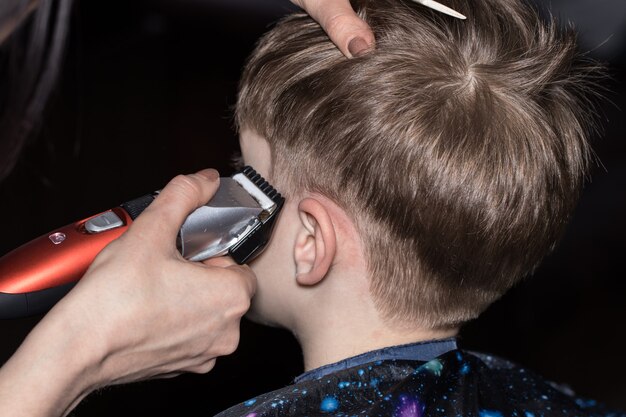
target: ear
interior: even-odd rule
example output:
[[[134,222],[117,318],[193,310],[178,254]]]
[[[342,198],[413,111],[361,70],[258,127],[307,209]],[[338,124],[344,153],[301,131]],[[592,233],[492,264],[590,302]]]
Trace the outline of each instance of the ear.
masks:
[[[294,248],[294,258],[296,266],[296,280],[301,285],[314,285],[322,281],[329,271],[336,253],[336,231],[329,212],[322,202],[313,198],[305,198],[299,203],[298,212],[300,223]]]

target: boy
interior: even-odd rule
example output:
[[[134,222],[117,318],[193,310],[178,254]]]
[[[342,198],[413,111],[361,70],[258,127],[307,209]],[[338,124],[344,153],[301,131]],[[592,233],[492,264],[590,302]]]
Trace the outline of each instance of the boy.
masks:
[[[584,95],[597,68],[578,57],[572,31],[560,32],[554,23],[542,23],[536,13],[516,0],[452,0],[446,4],[468,17],[462,22],[404,0],[362,0],[355,6],[377,35],[377,50],[351,60],[345,59],[316,24],[303,14],[286,18],[262,39],[248,62],[242,77],[236,115],[244,161],[257,169],[288,198],[268,249],[251,265],[258,277],[258,289],[249,316],[258,321],[292,330],[302,346],[306,371],[293,385],[252,399],[220,414],[224,416],[301,415],[478,415],[483,416],[600,415],[606,412],[592,402],[586,402],[502,359],[457,350],[454,337],[462,324],[474,318],[532,270],[554,248],[575,205],[588,164],[589,104]]]

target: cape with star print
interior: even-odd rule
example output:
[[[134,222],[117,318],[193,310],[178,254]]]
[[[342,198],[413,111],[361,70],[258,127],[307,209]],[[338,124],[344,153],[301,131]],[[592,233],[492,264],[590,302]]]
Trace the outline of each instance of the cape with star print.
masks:
[[[626,413],[609,410],[594,401],[576,397],[571,390],[547,381],[532,372],[510,362],[493,356],[459,350],[453,350],[427,362],[407,360],[387,360],[374,362],[339,371],[316,379],[304,381],[254,398],[220,413],[218,417],[313,416],[371,416],[414,417],[550,417],[563,416],[626,417]]]

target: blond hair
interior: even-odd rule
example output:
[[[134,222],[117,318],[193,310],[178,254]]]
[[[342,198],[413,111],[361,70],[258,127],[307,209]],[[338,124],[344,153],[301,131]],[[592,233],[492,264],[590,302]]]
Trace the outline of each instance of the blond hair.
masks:
[[[540,19],[534,10],[516,0],[450,0],[445,3],[468,17],[466,21],[457,20],[404,0],[368,0],[353,2],[359,14],[370,24],[378,40],[375,51],[353,59],[344,58],[317,24],[303,13],[287,17],[264,36],[250,57],[242,77],[236,113],[238,129],[250,129],[267,138],[272,151],[275,182],[282,184],[288,197],[303,189],[322,193],[337,202],[354,218],[365,244],[373,298],[387,318],[413,322],[432,328],[455,326],[475,317],[535,267],[555,246],[576,204],[590,154],[587,138],[591,114],[587,95],[598,68],[577,53],[574,31]]]

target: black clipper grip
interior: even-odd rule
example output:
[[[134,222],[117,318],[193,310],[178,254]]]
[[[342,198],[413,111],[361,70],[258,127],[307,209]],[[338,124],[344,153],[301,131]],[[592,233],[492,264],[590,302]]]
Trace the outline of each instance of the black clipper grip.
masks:
[[[143,196],[122,204],[120,206],[128,213],[132,220],[134,220],[153,202],[155,198],[155,194],[150,194]]]

